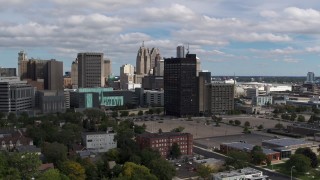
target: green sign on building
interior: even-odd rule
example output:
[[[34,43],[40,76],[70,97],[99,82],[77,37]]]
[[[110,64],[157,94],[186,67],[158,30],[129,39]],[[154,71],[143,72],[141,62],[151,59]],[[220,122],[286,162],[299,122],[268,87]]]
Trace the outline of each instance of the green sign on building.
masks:
[[[122,106],[124,105],[123,96],[111,96],[107,97],[103,97],[101,104],[101,105],[110,106]]]

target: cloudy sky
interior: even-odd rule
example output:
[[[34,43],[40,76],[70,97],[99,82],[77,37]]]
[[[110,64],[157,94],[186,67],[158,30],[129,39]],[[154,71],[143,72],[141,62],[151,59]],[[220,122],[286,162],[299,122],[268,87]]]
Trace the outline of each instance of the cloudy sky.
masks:
[[[119,74],[119,66],[127,63],[135,65],[136,54],[143,41],[147,47],[158,47],[163,57],[174,57],[176,45],[190,44],[190,53],[196,53],[201,60],[203,69],[211,71],[213,75],[276,75],[300,75],[304,76],[309,71],[314,71],[317,76],[320,65],[320,4],[318,0],[222,0],[90,0],[0,0],[0,67],[17,67],[17,54],[20,50],[24,50],[28,53],[28,57],[63,60],[65,71],[69,69],[78,52],[91,51],[104,52],[106,57],[112,60],[113,74]]]

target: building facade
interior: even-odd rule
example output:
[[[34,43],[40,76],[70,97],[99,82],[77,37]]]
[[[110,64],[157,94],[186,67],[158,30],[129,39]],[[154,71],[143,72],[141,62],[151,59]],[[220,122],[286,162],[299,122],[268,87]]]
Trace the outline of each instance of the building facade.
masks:
[[[230,111],[235,109],[234,108],[234,84],[216,83],[207,84],[208,103],[206,108],[204,109],[208,109],[209,114],[225,114]]]
[[[18,54],[18,76],[20,79],[21,80],[26,79],[27,77],[27,66],[28,60],[27,55],[24,51],[20,51]]]
[[[61,113],[65,112],[66,108],[65,103],[65,98],[64,93],[63,91],[49,90],[46,90],[42,91],[37,91],[36,94],[36,107],[39,108],[42,114],[53,113],[61,112]]]
[[[252,105],[259,106],[271,105],[273,102],[273,97],[271,96],[256,96],[252,98]]]
[[[44,88],[47,90],[63,90],[63,85],[64,81],[63,76],[63,62],[54,60],[50,60],[48,61],[47,61],[44,72]]]
[[[78,61],[76,58],[76,60],[72,62],[71,69],[71,73],[72,87],[74,88],[78,88]]]
[[[104,73],[105,81],[108,81],[109,76],[112,74],[112,70],[111,61],[110,59],[105,59],[104,62]]]
[[[150,63],[151,65],[150,53],[149,48],[147,48],[143,46],[141,46],[138,51],[136,61],[136,74],[145,75],[149,74],[150,72]]]
[[[206,104],[208,104],[208,91],[206,89],[206,85],[211,83],[211,72],[200,72],[199,75],[198,79],[199,89],[199,112],[200,114],[204,114],[208,113],[206,108]]]
[[[157,91],[145,90],[144,93],[144,104],[148,106],[164,106],[164,91]]]
[[[116,134],[112,132],[87,132],[82,134],[82,139],[83,143],[87,150],[95,152],[100,152],[98,153],[106,152],[117,147],[117,143],[115,139],[115,136]]]
[[[134,80],[134,66],[130,64],[125,64],[120,67],[120,88],[126,90],[128,90],[130,85],[130,84],[134,84],[135,83]]]
[[[16,72],[16,68],[4,68],[0,67],[0,77],[10,77],[17,76]]]
[[[164,84],[165,106],[165,113],[168,115],[172,115],[181,117],[182,116],[197,116],[199,112],[198,95],[198,86],[196,74],[196,54],[187,54],[186,58],[175,58],[165,59],[164,74]]]
[[[180,148],[181,154],[184,155],[192,155],[193,151],[193,136],[189,133],[188,133],[167,132],[163,133],[145,133],[137,136],[136,140],[141,149],[147,148],[151,148],[159,151],[162,157],[169,157],[171,148],[174,143],[177,143]]]
[[[85,52],[87,53],[78,53],[77,57],[78,61],[78,87],[82,88],[99,87],[105,87],[104,68],[103,53],[89,52]]]
[[[0,112],[4,112],[6,113],[13,112],[17,113],[18,112],[31,110],[34,106],[35,88],[29,85],[28,85],[26,81],[21,81],[20,82],[19,77],[11,77],[1,78],[0,76]]]

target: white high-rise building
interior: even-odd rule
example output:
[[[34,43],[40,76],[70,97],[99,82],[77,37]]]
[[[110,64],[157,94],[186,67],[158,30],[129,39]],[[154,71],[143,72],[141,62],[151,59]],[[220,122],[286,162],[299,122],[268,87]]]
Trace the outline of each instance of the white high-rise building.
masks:
[[[157,76],[163,76],[164,70],[164,60],[162,59],[158,61],[157,62],[155,69],[154,75]]]
[[[128,89],[128,87],[129,85],[134,83],[134,66],[130,64],[125,64],[120,67],[120,88],[123,89]]]
[[[313,83],[315,81],[315,77],[314,72],[309,72],[308,71],[307,76],[306,82],[309,83]]]

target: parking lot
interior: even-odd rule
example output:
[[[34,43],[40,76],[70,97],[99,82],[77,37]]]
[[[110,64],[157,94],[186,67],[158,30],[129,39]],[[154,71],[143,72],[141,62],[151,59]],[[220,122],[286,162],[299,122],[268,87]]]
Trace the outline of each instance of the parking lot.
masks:
[[[257,116],[245,115],[240,115],[236,116],[222,116],[223,120],[219,127],[215,126],[216,124],[213,122],[207,125],[207,120],[211,120],[211,118],[206,118],[202,117],[196,118],[192,118],[192,121],[189,121],[185,118],[178,118],[158,116],[138,117],[135,118],[134,122],[139,125],[145,124],[147,127],[147,131],[155,133],[160,129],[164,132],[168,132],[175,128],[180,126],[184,128],[183,132],[187,132],[193,134],[194,139],[222,136],[235,135],[242,134],[243,130],[243,127],[234,126],[226,124],[231,120],[237,120],[241,121],[242,126],[246,121],[250,122],[250,126],[256,129],[257,126],[261,125],[265,128],[273,128],[279,121],[275,120],[263,118]],[[285,126],[292,123],[289,122],[280,122]]]

